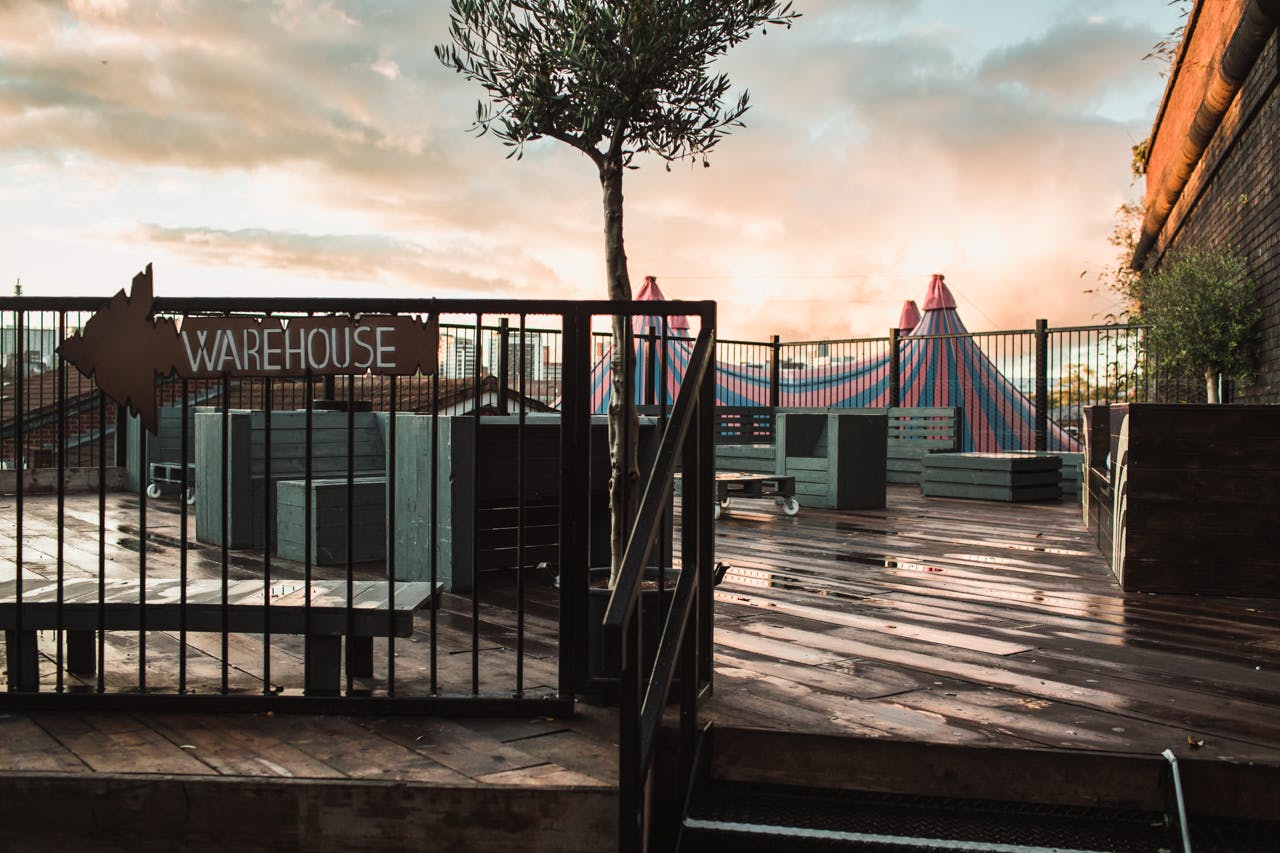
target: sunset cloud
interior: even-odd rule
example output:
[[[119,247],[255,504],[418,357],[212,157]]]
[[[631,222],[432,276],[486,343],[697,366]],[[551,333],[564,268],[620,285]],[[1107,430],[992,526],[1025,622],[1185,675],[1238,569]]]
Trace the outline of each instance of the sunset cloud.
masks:
[[[556,142],[533,143],[518,163],[495,141],[468,132],[479,90],[437,64],[430,47],[447,39],[447,3],[173,0],[0,3],[0,249],[29,292],[109,292],[146,262],[156,260],[160,284],[229,294],[264,285],[333,296],[373,285],[383,294],[602,297],[604,290],[599,188],[591,162]],[[1147,132],[1162,87],[1155,67],[1140,60],[1175,14],[1162,0],[1135,0],[1122,18],[1097,2],[993,5],[877,0],[811,0],[794,30],[755,37],[718,63],[753,99],[747,122],[712,154],[710,168],[646,161],[626,178],[627,249],[633,278],[656,273],[671,298],[718,298],[724,336],[810,338],[884,333],[906,298],[920,299],[931,272],[946,272],[971,327],[1026,326],[1040,315],[1059,323],[1086,321],[1100,309],[1081,294],[1080,271],[1109,262],[1113,211],[1131,194],[1128,147]]]

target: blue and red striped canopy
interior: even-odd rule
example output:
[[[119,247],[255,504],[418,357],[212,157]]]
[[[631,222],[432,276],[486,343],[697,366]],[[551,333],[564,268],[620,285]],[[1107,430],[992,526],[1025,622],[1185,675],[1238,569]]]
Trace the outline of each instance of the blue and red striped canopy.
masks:
[[[978,346],[957,314],[955,300],[941,275],[933,275],[919,320],[902,337],[900,347],[900,406],[941,406],[962,408],[962,450],[1008,450],[1033,449],[1035,444],[1035,415],[1033,403]],[[779,405],[785,407],[888,407],[890,400],[888,354],[853,361],[779,370]],[[692,346],[687,318],[669,317],[664,360],[661,338],[663,314],[633,319],[637,352],[634,387],[638,404],[646,401],[646,381],[656,388],[654,400],[673,404],[688,364]],[[769,406],[769,368],[762,366],[718,364],[716,370],[717,404],[724,406]],[[610,350],[592,367],[592,411],[606,412],[611,390]],[[1052,420],[1048,425],[1048,447],[1052,450],[1076,450],[1076,442]],[[655,281],[649,277],[636,299],[664,299]],[[905,303],[899,323],[909,322],[917,307],[913,301]],[[651,329],[659,331],[657,342],[643,339]]]
[[[978,346],[959,317],[954,297],[940,275],[934,275],[930,283],[921,320],[901,344],[901,380],[900,406],[944,406],[961,408],[963,417],[962,450],[989,449],[1014,450],[1035,449],[1035,410],[1033,402],[997,366]],[[1048,421],[1048,450],[1074,450],[1075,442],[1058,424]]]

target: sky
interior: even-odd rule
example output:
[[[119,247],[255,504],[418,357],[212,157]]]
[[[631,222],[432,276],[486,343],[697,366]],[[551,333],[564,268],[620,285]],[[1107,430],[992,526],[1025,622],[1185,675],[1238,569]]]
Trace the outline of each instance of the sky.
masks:
[[[157,295],[605,298],[600,184],[584,155],[550,139],[529,145],[518,162],[495,139],[470,132],[480,88],[440,65],[431,47],[448,39],[448,0],[0,0],[0,275],[27,294],[110,295],[153,262]],[[1178,23],[1179,8],[1163,0],[799,0],[795,27],[754,36],[716,64],[753,103],[744,124],[710,154],[710,168],[642,159],[624,184],[626,245],[633,286],[653,274],[669,299],[717,299],[722,338],[803,340],[885,335],[906,299],[922,300],[932,272],[944,273],[970,330],[1029,328],[1042,316],[1055,326],[1100,322],[1112,303],[1086,291],[1116,255],[1108,240],[1120,205],[1141,195],[1130,173],[1130,146],[1148,135],[1164,87],[1160,66],[1142,57]]]

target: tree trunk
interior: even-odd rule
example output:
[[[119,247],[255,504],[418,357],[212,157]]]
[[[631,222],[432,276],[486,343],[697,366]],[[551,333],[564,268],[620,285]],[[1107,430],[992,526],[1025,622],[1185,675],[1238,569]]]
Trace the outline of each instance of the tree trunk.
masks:
[[[1205,369],[1206,390],[1207,402],[1211,404],[1218,404],[1221,402],[1219,394],[1219,374],[1214,368],[1210,367]]]
[[[608,424],[610,459],[611,565],[610,588],[616,585],[630,530],[639,502],[639,476],[637,455],[639,423],[632,395],[627,387],[627,381],[634,371],[635,358],[631,318],[615,315],[612,320],[613,344],[611,363],[612,379]],[[627,267],[623,235],[622,163],[620,159],[601,163],[600,177],[603,193],[607,277],[609,298],[613,300],[632,300],[632,294]]]

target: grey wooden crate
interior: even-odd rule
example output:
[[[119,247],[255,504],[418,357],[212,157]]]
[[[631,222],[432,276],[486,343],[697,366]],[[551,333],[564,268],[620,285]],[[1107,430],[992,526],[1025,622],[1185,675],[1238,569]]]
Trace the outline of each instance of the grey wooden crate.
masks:
[[[347,535],[348,517],[351,521],[354,563],[383,560],[386,552],[386,477],[362,477],[354,479],[349,503],[347,478],[316,479],[311,482],[311,561],[317,565],[344,564],[347,558]],[[277,484],[276,524],[278,553],[283,558],[301,561],[305,559],[305,527],[308,523],[305,514],[306,484],[305,480],[279,480]]]
[[[1028,486],[996,485],[976,485],[940,482],[926,480],[921,482],[921,493],[927,496],[960,498],[1007,502],[1019,502],[1049,500],[1056,500],[1061,497],[1061,488],[1057,485],[1032,485]]]
[[[1061,488],[1064,497],[1077,502],[1082,500],[1083,490],[1082,486],[1084,471],[1084,453],[1067,451],[1010,451],[1014,453],[1019,453],[1028,455],[1053,456],[1061,459]]]

